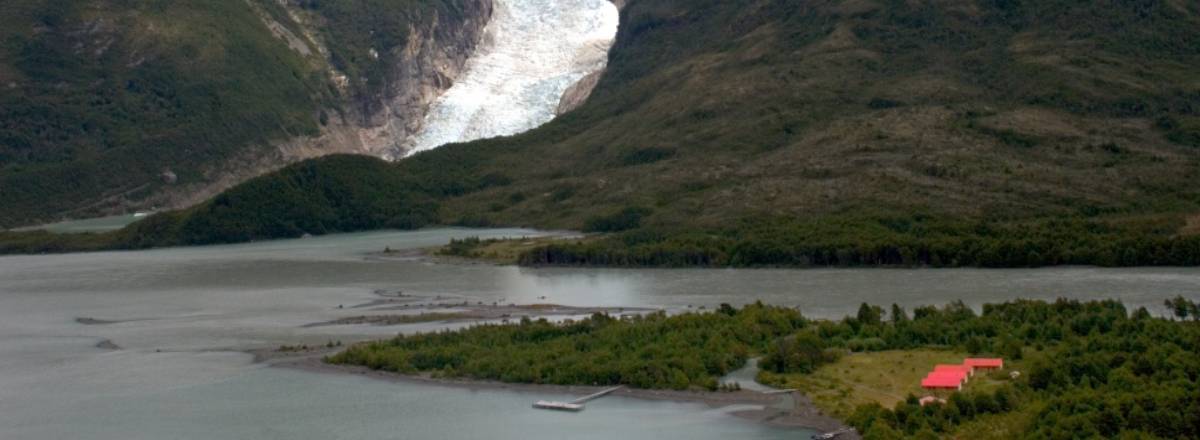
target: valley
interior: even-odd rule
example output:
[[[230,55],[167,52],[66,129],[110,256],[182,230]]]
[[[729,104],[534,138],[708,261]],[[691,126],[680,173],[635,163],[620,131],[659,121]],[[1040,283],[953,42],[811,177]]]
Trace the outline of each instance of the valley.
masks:
[[[1200,438],[1200,98],[1200,4],[1185,1],[969,0],[222,0],[196,2],[13,0],[0,6],[0,397],[0,438],[524,439],[529,438],[853,439]]]

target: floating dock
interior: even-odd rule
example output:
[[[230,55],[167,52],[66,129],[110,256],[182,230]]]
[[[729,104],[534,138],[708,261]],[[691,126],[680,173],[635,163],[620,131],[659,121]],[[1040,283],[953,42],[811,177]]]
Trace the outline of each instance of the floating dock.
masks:
[[[585,407],[583,404],[589,401],[594,400],[612,393],[623,387],[617,386],[600,391],[596,393],[579,398],[570,402],[564,402],[540,400],[534,403],[533,406],[536,409],[541,409],[562,411],[577,412],[582,411]]]
[[[563,402],[539,400],[533,404],[533,407],[537,409],[556,410],[561,411],[578,412],[584,409],[584,405]]]

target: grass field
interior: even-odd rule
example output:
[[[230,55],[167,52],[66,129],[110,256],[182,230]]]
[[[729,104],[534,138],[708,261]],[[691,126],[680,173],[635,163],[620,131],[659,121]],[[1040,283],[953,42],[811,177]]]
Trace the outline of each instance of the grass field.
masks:
[[[929,394],[920,387],[920,380],[937,364],[957,364],[970,355],[962,352],[927,349],[918,349],[848,354],[836,362],[821,367],[812,374],[775,374],[764,372],[760,380],[780,387],[798,389],[813,399],[814,403],[827,413],[843,419],[849,416],[860,405],[875,402],[889,409],[909,395],[923,396]],[[1003,373],[990,375],[978,373],[970,379],[964,389],[988,390],[1005,380],[1007,372],[1020,368],[1019,363],[1007,368]],[[989,419],[982,419],[976,423],[983,424]]]

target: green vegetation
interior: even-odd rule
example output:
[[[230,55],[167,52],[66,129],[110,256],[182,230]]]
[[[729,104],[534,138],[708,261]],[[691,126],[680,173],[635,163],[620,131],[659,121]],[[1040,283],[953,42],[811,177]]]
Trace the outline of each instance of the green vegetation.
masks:
[[[435,253],[441,256],[481,260],[499,264],[516,264],[522,255],[532,250],[551,244],[576,239],[569,239],[561,237],[544,237],[512,239],[490,239],[482,240],[477,237],[470,237],[463,239],[452,239],[450,243],[437,249]]]
[[[1023,301],[984,305],[981,315],[959,302],[942,307],[918,307],[910,314],[896,305],[890,311],[864,304],[856,315],[837,321],[809,321],[794,310],[754,304],[738,310],[726,305],[712,313],[613,319],[604,315],[562,324],[525,320],[518,324],[476,326],[464,330],[402,336],[391,340],[357,345],[327,361],[407,374],[430,373],[438,377],[483,379],[527,383],[603,385],[622,384],[646,388],[716,388],[716,377],[737,367],[752,354],[763,354],[761,380],[782,386],[797,386],[816,396],[816,402],[872,438],[934,438],[979,432],[1002,432],[1018,437],[1053,438],[1200,438],[1200,317],[1188,321],[1153,318],[1145,308],[1130,312],[1117,301],[1082,302],[1061,300],[1055,302]],[[965,355],[1004,356],[1007,370],[975,375],[963,392],[950,395],[945,403],[920,406],[913,394],[920,377],[937,362],[960,362]],[[1192,310],[1196,302],[1180,297],[1167,305]],[[989,429],[1000,423],[1013,423],[998,431]]]
[[[613,214],[595,217],[588,219],[583,228],[584,232],[618,232],[637,228],[640,226],[642,218],[651,213],[650,210],[643,208],[627,208]]]
[[[836,361],[823,363],[810,372],[793,368],[787,369],[788,373],[776,373],[777,369],[764,367],[758,380],[781,387],[798,389],[811,399],[822,411],[844,420],[850,416],[860,405],[877,404],[889,408],[905,400],[908,395],[924,395],[919,383],[933,366],[939,364],[958,364],[969,355],[963,351],[935,348],[912,349],[859,352],[838,357]],[[984,375],[972,378],[966,389],[973,390],[979,389]],[[1008,370],[1021,368],[1009,364]]]
[[[1108,220],[1085,217],[1026,221],[961,221],[920,216],[850,220],[833,216],[808,220],[754,221],[719,229],[690,231],[664,228],[645,228],[597,240],[556,243],[526,252],[519,260],[524,265],[691,266],[730,266],[747,267],[770,266],[844,266],[1031,267],[1066,264],[1111,266],[1200,265],[1200,235],[1175,235],[1182,222],[1149,217]]]
[[[1167,135],[1190,126],[1200,106],[1200,91],[1192,73],[1200,64],[1200,11],[1174,2],[1092,4],[1076,1],[942,3],[890,1],[803,3],[796,2],[647,0],[628,5],[609,69],[585,106],[535,131],[514,137],[452,146],[422,156],[481,156],[477,173],[504,171],[514,184],[445,201],[445,218],[482,217],[496,224],[529,224],[578,229],[630,206],[652,209],[637,224],[645,230],[683,242],[737,228],[730,241],[741,241],[751,228],[775,228],[782,239],[812,240],[818,236],[803,232],[809,223],[836,223],[836,236],[874,235],[899,242],[907,237],[873,232],[878,221],[940,219],[969,226],[985,221],[1017,230],[1046,223],[1052,218],[1118,228],[1131,217],[1148,216],[1148,222],[1182,224],[1182,216],[1200,211],[1200,193],[1188,182],[1200,177],[1200,151]],[[1175,231],[1155,226],[1126,228],[1130,238],[1169,238]],[[534,195],[496,210],[492,204],[514,193]],[[961,234],[953,223],[942,229],[951,235]]]
[[[482,325],[460,331],[398,336],[394,340],[357,345],[328,359],[332,363],[361,365],[380,370],[405,373],[431,372],[439,377],[483,379],[525,383],[606,385],[625,384],[637,387],[684,389],[698,386],[714,391],[718,386],[716,377],[741,366],[750,352],[761,351],[771,341],[803,326],[805,322],[795,310],[753,304],[739,311],[727,306],[714,313],[667,316],[661,313],[617,319],[601,314],[575,322],[560,324],[524,319],[518,324]]]
[[[86,206],[113,197],[144,198],[166,185],[158,175],[171,169],[178,177],[177,186],[204,181],[204,172],[240,153],[259,151],[268,141],[317,133],[316,110],[332,97],[318,72],[305,59],[280,42],[263,23],[251,2],[230,0],[203,2],[124,2],[112,5],[96,1],[16,0],[6,2],[0,24],[0,189],[0,225],[15,226]]]
[[[253,179],[202,204],[184,211],[157,214],[119,231],[96,234],[64,234],[0,232],[0,252],[34,253],[107,249],[135,249],[167,245],[191,245],[225,243],[369,229],[422,227],[436,218],[436,205],[401,174],[395,173],[391,165],[381,160],[364,156],[335,155],[291,165],[279,172]]]
[[[900,265],[1013,267],[1064,264],[1125,265],[1195,265],[1200,263],[1200,151],[1192,141],[1200,115],[1200,88],[1193,73],[1200,68],[1200,5],[1171,1],[1093,3],[1069,0],[938,3],[893,0],[816,2],[642,0],[627,5],[607,72],[586,105],[538,129],[515,136],[443,147],[396,163],[397,197],[378,204],[391,207],[412,198],[425,223],[471,226],[515,225],[611,233],[582,243],[556,243],[524,253],[519,261],[530,265],[755,266]],[[242,233],[239,217],[260,218],[258,205],[231,199],[217,220],[213,209],[176,213],[181,222],[216,223],[220,233],[199,242],[291,236],[299,231],[277,215],[247,222],[253,230]],[[358,59],[372,39],[349,39],[347,59]],[[0,243],[37,242],[34,236],[4,236]],[[338,17],[341,6],[321,5],[313,8]],[[372,220],[326,230],[388,224]],[[170,236],[158,245],[198,241]],[[80,239],[81,250],[95,240]]]
[[[438,21],[440,33],[464,17],[465,0],[416,1],[412,0],[302,1],[283,3],[270,0],[216,0],[204,2],[122,2],[42,0],[6,0],[0,19],[0,207],[0,228],[25,225],[71,213],[76,218],[114,207],[161,202],[166,192],[188,193],[215,183],[228,168],[269,166],[265,161],[279,161],[270,143],[318,134],[333,111],[348,116],[373,114],[402,67],[396,60],[411,31]],[[330,64],[347,74],[348,88],[344,93],[329,76]],[[306,34],[318,35],[331,50],[330,60],[323,59]],[[312,33],[292,19],[288,7],[314,25]],[[266,21],[289,31],[294,41],[275,34]],[[368,54],[374,48],[379,59]]]
[[[946,403],[921,407],[912,396],[887,409],[879,403],[860,404],[846,420],[870,438],[922,437],[922,433],[955,434],[961,425],[987,426],[991,419],[1022,421],[1023,425],[1007,427],[1019,437],[1054,438],[1198,438],[1200,432],[1200,359],[1194,355],[1200,347],[1200,330],[1195,321],[1187,322],[1152,318],[1144,308],[1130,313],[1118,302],[1108,301],[1083,303],[1061,300],[1051,304],[1029,301],[984,306],[981,316],[959,303],[942,308],[920,307],[910,316],[897,306],[886,320],[881,310],[864,304],[858,315],[839,322],[819,322],[809,330],[835,346],[858,347],[867,351],[935,347],[955,350],[959,353],[983,353],[1005,357],[1009,367],[1022,373],[1015,379],[1001,371],[971,380],[964,393],[953,394]],[[767,375],[763,378],[783,385],[813,380],[797,374]],[[1182,297],[1168,303],[1173,310],[1175,303],[1186,309],[1196,304]],[[835,408],[837,413],[845,414],[845,408]]]
[[[193,209],[190,215],[179,226],[178,238],[187,244],[200,244],[247,241],[279,237],[295,237],[305,234],[323,234],[328,232],[388,228],[413,228],[422,226],[434,219],[434,205],[420,192],[406,190],[403,176],[393,172],[388,164],[378,159],[359,156],[332,156],[316,162],[305,162],[294,165],[277,174],[254,179]],[[254,210],[244,210],[245,206],[255,206]]]

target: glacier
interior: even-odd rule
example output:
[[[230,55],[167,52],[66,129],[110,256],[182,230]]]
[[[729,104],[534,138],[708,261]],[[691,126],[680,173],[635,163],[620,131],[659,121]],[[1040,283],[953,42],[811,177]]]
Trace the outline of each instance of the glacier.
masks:
[[[483,40],[454,84],[434,101],[424,119],[422,128],[407,142],[405,156],[447,144],[520,133],[537,127],[553,119],[561,99],[568,88],[586,76],[604,69],[607,63],[608,51],[614,43],[619,23],[619,9],[609,0],[496,0],[493,15],[485,29]]]

